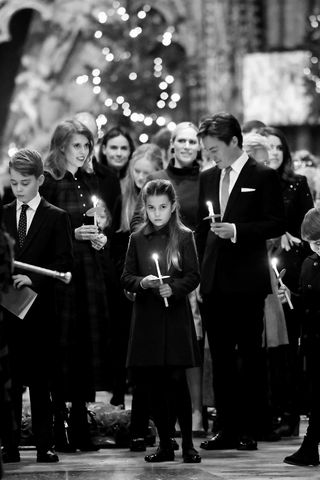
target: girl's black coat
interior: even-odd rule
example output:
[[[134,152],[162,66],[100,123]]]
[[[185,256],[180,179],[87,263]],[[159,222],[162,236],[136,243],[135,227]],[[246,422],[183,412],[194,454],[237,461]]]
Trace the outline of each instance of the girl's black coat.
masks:
[[[181,231],[179,246],[181,258],[181,271],[171,266],[169,270],[167,269],[165,253],[169,238],[168,225],[157,231],[148,225],[141,230],[132,234],[129,243],[124,270],[121,279],[123,287],[127,290],[136,293],[136,298],[134,303],[127,360],[127,366],[182,366],[189,367],[199,364],[199,355],[193,319],[188,298],[188,294],[196,288],[199,283],[199,268],[193,235],[191,231]],[[173,292],[172,296],[168,298],[169,308],[165,307],[163,298],[159,294],[158,289],[142,289],[140,282],[144,277],[151,274],[157,275],[156,267],[152,257],[152,253],[158,253],[161,275],[171,275],[166,281],[170,284]]]

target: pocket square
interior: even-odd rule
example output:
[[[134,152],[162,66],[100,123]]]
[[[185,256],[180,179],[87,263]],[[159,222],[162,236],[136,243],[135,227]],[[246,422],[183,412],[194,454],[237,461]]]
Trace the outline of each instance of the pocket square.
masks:
[[[256,190],[255,188],[250,188],[242,187],[241,190],[241,192],[252,192]]]

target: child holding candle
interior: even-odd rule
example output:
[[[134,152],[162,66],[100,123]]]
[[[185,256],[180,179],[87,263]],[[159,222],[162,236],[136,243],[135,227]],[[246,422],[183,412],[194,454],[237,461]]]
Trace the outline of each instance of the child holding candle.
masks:
[[[185,373],[186,368],[198,365],[200,360],[192,315],[188,298],[188,293],[195,289],[199,282],[199,267],[192,232],[180,222],[175,191],[170,181],[161,179],[148,182],[142,190],[143,205],[145,221],[137,231],[131,235],[126,258],[124,270],[121,280],[124,289],[137,294],[134,304],[127,360],[127,365],[131,370],[133,383],[141,387],[149,398],[160,440],[160,445],[156,452],[145,457],[146,462],[158,462],[174,460],[174,453],[170,439],[171,424],[170,426],[171,406],[177,411],[182,437],[183,460],[187,463],[197,463],[202,460],[192,443],[192,410],[189,390]],[[153,254],[158,254],[161,277],[168,276],[161,284],[154,259]],[[168,308],[165,304],[163,299],[168,299]]]
[[[304,260],[301,268],[300,279],[299,297],[302,301],[304,314],[303,316],[301,341],[303,349],[305,353],[307,371],[309,378],[311,390],[309,423],[306,434],[300,447],[296,452],[284,458],[284,462],[289,464],[301,466],[312,466],[319,465],[319,459],[318,446],[320,439],[320,390],[319,377],[320,355],[320,295],[320,264],[319,260],[320,252],[320,208],[312,208],[306,214],[302,222],[301,229],[301,238],[309,243],[310,248],[314,253]],[[290,294],[289,288],[280,285],[279,291],[279,295],[282,301],[286,301],[286,294]]]

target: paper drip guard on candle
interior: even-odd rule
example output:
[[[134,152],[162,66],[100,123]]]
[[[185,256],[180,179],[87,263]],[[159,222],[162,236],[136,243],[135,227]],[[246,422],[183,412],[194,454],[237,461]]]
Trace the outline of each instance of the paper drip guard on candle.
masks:
[[[104,208],[100,206],[98,206],[99,200],[94,194],[91,198],[93,205],[94,206],[86,211],[86,216],[93,217],[94,217],[94,226],[96,226],[98,225],[97,216],[99,215],[103,215],[104,213]]]
[[[160,280],[160,284],[163,284],[163,278],[166,278],[162,276],[159,265],[159,260],[158,262],[159,257],[157,253],[152,254],[152,256],[155,263],[159,280]],[[167,308],[169,306],[168,301],[168,300],[165,296],[164,299],[164,303]]]
[[[280,286],[285,288],[285,289],[284,293],[288,304],[290,309],[294,309],[294,308],[289,295],[286,289],[287,288],[283,282],[282,280],[282,276],[279,272],[277,268],[277,262],[279,261],[275,257],[271,259],[271,264],[274,271],[277,279],[278,279]]]
[[[95,213],[101,215],[104,213],[104,208],[102,207],[92,207],[86,211],[86,216],[93,217]]]

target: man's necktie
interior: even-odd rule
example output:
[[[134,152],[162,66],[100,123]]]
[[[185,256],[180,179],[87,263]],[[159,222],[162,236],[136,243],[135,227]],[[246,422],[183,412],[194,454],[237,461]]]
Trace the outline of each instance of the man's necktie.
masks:
[[[220,206],[221,216],[223,217],[225,211],[229,196],[230,175],[230,172],[232,168],[230,166],[225,169],[225,173],[223,179],[222,178],[221,191],[221,202]]]
[[[23,244],[26,236],[27,230],[27,217],[26,212],[29,207],[28,205],[24,204],[21,207],[21,211],[19,220],[18,229],[18,237],[20,248]]]

